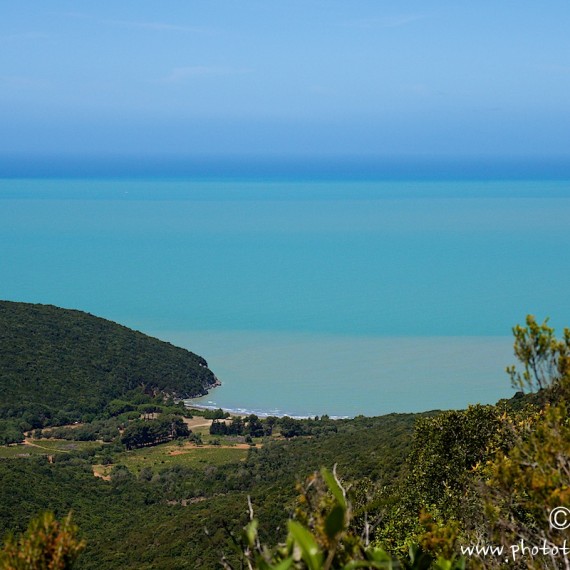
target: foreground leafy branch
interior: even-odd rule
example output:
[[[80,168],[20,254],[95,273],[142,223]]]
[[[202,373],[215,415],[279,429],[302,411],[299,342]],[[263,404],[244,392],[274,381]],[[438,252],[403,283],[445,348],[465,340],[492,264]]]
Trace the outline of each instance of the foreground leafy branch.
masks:
[[[241,563],[250,570],[341,570],[374,569],[389,570],[403,568],[411,570],[421,570],[429,568],[444,570],[460,569],[465,567],[464,560],[453,556],[447,560],[442,557],[435,559],[416,545],[409,548],[408,558],[404,560],[397,559],[378,546],[369,544],[367,531],[362,537],[356,534],[351,526],[352,512],[346,493],[336,474],[336,468],[331,472],[323,468],[320,473],[312,476],[300,493],[296,519],[288,521],[288,532],[285,542],[273,548],[261,544],[258,532],[258,521],[253,516],[253,510],[250,503],[250,523],[244,528],[241,540]],[[234,566],[225,559],[221,562],[226,570],[234,570]]]
[[[0,570],[71,570],[78,556],[84,548],[85,543],[77,538],[77,527],[71,522],[71,513],[61,522],[57,522],[52,512],[46,512],[31,521],[27,530],[22,536],[16,538],[12,535],[8,536],[0,553]]]
[[[526,320],[526,326],[517,325],[512,329],[515,340],[514,345],[514,353],[525,369],[520,373],[514,365],[506,368],[511,380],[512,386],[521,390],[529,389],[531,391],[545,389],[567,376],[570,369],[570,329],[565,329],[563,339],[559,340],[555,337],[554,329],[548,326],[548,318],[540,326],[533,315],[527,315]]]

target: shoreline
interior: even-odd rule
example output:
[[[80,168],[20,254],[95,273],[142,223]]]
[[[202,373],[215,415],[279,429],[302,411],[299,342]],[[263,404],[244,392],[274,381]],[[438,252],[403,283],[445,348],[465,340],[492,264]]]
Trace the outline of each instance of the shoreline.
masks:
[[[285,417],[289,417],[295,419],[311,419],[315,417],[325,415],[334,420],[347,419],[351,419],[351,416],[345,415],[313,414],[303,415],[286,413],[280,410],[267,411],[265,410],[252,410],[245,408],[228,408],[214,404],[215,403],[209,404],[193,403],[191,399],[184,399],[183,401],[186,408],[190,409],[207,410],[215,410],[220,409],[228,413],[233,416],[247,416],[253,414],[261,418],[274,417],[282,418]]]

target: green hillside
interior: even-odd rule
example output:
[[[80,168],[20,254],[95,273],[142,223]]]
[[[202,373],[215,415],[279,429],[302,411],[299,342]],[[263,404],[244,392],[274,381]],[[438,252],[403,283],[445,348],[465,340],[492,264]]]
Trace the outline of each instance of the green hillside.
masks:
[[[112,399],[124,396],[127,392],[142,387],[146,393],[161,393],[183,398],[205,394],[217,380],[203,358],[192,353],[107,320],[80,311],[58,308],[54,306],[0,301],[0,382],[2,397],[0,403],[0,418],[20,418],[25,414],[31,419],[50,418],[57,414],[67,414],[67,419],[79,419],[81,415],[100,412]]]
[[[0,538],[23,531],[31,519],[49,510],[61,521],[72,511],[86,545],[75,567],[80,569],[195,570],[253,568],[328,569],[405,567],[411,570],[457,570],[505,567],[505,552],[522,537],[531,545],[550,544],[561,552],[568,538],[565,520],[552,525],[551,512],[566,514],[570,498],[570,424],[567,417],[570,394],[570,328],[559,341],[551,328],[528,315],[525,326],[514,327],[514,350],[521,365],[508,369],[514,385],[527,392],[493,405],[470,405],[467,409],[334,420],[326,416],[304,419],[246,416],[216,422],[148,390],[181,394],[187,388],[176,372],[188,358],[214,379],[201,358],[87,314],[42,306],[2,303],[2,380],[12,405],[3,404],[11,419],[0,419],[8,445],[0,446]],[[84,393],[91,407],[104,406],[96,413],[85,413],[82,424],[53,427]],[[551,552],[525,558],[519,551],[514,568],[551,568]],[[53,413],[42,430],[21,427],[29,423],[30,409]],[[31,387],[24,381],[41,370],[51,370],[43,383]],[[0,549],[0,567],[13,550],[8,539]],[[473,549],[479,544],[500,548],[490,557]],[[133,445],[127,434],[159,434]],[[10,430],[28,431],[25,439],[12,438]],[[65,378],[81,378],[83,393]],[[106,366],[106,376],[92,371]],[[106,390],[98,400],[96,389]]]
[[[0,460],[0,539],[9,531],[22,531],[34,514],[51,509],[61,519],[71,510],[88,544],[77,568],[86,569],[173,569],[210,570],[220,568],[221,557],[225,555],[236,562],[230,533],[238,536],[247,519],[248,494],[264,529],[264,539],[274,543],[283,538],[287,519],[296,507],[296,482],[302,482],[322,465],[337,465],[344,480],[359,497],[372,492],[377,510],[397,491],[411,443],[416,414],[393,414],[384,417],[321,421],[336,431],[323,430],[315,435],[287,439],[271,437],[257,438],[257,445],[247,450],[232,447],[229,440],[223,446],[179,447],[174,443],[128,452],[112,444],[84,447],[82,442],[67,442],[66,451],[58,453],[47,450],[51,440],[33,440],[40,445],[36,451],[56,455],[51,465],[45,456],[35,455],[32,446],[4,448],[21,456]],[[106,455],[112,459],[110,482],[94,477],[92,465],[101,463]],[[185,453],[171,456],[168,449],[177,449]],[[206,444],[212,439],[205,435]]]

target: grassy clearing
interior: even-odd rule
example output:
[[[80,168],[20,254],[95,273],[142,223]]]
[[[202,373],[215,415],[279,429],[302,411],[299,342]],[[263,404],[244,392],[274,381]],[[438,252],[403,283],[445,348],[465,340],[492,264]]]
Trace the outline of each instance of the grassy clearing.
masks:
[[[198,447],[188,444],[180,446],[175,443],[169,443],[125,452],[115,455],[114,460],[115,464],[125,465],[133,473],[138,473],[144,467],[148,467],[157,472],[164,468],[179,465],[190,466],[196,468],[202,468],[212,465],[219,465],[244,460],[249,452],[246,446],[223,447],[219,446],[209,447]]]
[[[43,449],[32,446],[28,446],[21,444],[16,445],[0,446],[0,458],[6,459],[23,458],[34,456],[47,455],[51,453]]]
[[[193,443],[176,441],[129,451],[112,452],[111,458],[108,453],[103,451],[104,446],[101,442],[27,438],[24,444],[5,446],[0,447],[0,459],[12,459],[43,456],[52,456],[77,453],[87,450],[96,450],[91,459],[94,475],[107,479],[113,467],[119,464],[124,465],[134,474],[138,474],[145,467],[150,468],[155,473],[167,468],[179,465],[200,469],[230,463],[234,463],[245,460],[250,446],[246,444],[244,436],[213,436],[209,434],[210,421],[198,416],[186,422],[191,424],[192,433],[201,435],[204,445],[198,447]],[[255,445],[263,445],[265,438],[254,438]],[[113,463],[107,465],[110,458]]]
[[[0,446],[0,458],[13,458],[52,455],[60,453],[70,453],[92,449],[100,448],[103,444],[99,442],[85,441],[76,441],[48,439],[43,439],[39,440],[27,440],[28,444],[21,444],[6,446]]]

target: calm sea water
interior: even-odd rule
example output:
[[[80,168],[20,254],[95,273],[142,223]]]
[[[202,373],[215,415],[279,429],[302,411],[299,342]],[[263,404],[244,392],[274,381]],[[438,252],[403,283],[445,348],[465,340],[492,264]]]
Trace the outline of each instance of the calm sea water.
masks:
[[[531,312],[539,318],[549,317],[558,330],[570,324],[570,254],[570,181],[470,181],[381,182],[349,181],[152,179],[139,180],[65,179],[0,179],[0,296],[5,299],[52,304],[89,311],[202,353],[223,383],[203,401],[228,408],[304,415],[309,414],[353,415],[459,407],[475,402],[491,402],[512,393],[503,367],[513,362],[509,329]]]

